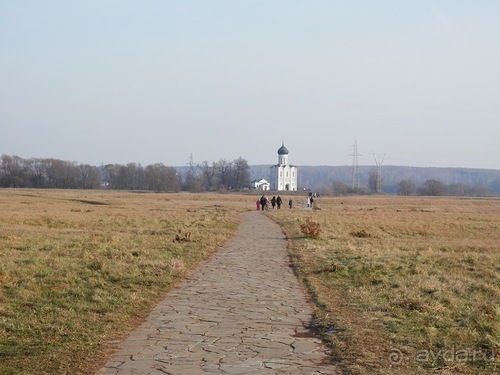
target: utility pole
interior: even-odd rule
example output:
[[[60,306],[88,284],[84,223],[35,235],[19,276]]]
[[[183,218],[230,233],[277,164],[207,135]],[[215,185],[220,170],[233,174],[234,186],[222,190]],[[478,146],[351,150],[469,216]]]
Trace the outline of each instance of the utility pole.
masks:
[[[189,158],[189,162],[188,164],[190,167],[190,171],[191,175],[193,175],[194,177],[195,171],[193,157],[192,153]]]
[[[386,155],[384,154],[380,160],[377,160],[377,158],[375,154],[373,152],[373,155],[375,162],[377,166],[377,174],[376,189],[376,193],[379,194],[383,194],[382,187],[382,167],[384,159]]]
[[[358,152],[357,143],[356,139],[353,146],[353,153],[351,154],[353,157],[352,178],[352,189],[357,192],[357,191],[359,187],[359,180],[358,159]]]

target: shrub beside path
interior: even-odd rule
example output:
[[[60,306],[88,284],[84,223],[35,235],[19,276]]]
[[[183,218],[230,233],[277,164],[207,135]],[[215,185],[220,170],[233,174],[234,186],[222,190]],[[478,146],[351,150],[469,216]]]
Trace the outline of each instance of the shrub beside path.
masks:
[[[289,266],[289,259],[286,250],[287,242],[279,226],[261,212],[254,211],[241,214],[241,223],[234,238],[209,259],[201,264],[191,275],[168,294],[167,298],[155,308],[145,322],[126,339],[97,375],[139,374],[144,375],[172,374],[176,375],[221,374],[341,374],[340,368],[329,363],[329,358],[322,343],[307,327],[311,322],[313,310],[296,277]]]

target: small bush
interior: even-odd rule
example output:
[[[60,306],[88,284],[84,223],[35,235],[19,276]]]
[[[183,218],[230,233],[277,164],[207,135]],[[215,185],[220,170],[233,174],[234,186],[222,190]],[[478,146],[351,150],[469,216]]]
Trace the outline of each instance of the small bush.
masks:
[[[318,238],[321,232],[320,224],[316,222],[313,221],[311,217],[307,217],[305,223],[301,224],[300,228],[302,233],[307,237],[310,238]]]
[[[364,230],[363,228],[362,230],[356,231],[351,232],[350,234],[355,237],[362,238],[368,238],[372,237],[372,235]]]
[[[174,238],[173,242],[187,242],[191,241],[191,232],[182,233],[182,230],[179,229],[178,232],[179,233],[175,235],[175,240]]]

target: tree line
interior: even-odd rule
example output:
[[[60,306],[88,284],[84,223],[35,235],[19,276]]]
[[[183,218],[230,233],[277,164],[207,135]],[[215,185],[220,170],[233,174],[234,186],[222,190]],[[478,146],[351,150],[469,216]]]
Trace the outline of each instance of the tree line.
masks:
[[[96,189],[143,190],[159,192],[174,192],[183,191],[196,192],[238,190],[249,187],[251,171],[247,161],[241,157],[232,161],[224,159],[211,163],[207,161],[185,168],[170,167],[160,163],[143,166],[137,163],[103,165],[98,167],[90,165],[50,158],[36,158],[26,159],[16,156],[2,155],[0,159],[0,187],[9,188],[49,188],[72,189]],[[399,183],[393,182],[385,186],[382,178],[382,193],[405,195],[440,196],[444,195],[457,196],[487,196],[500,193],[500,178],[494,179],[485,187],[453,182],[447,184],[433,177],[419,183],[410,178],[402,178]],[[320,174],[328,180],[329,186],[315,189],[325,195],[331,194],[338,195],[359,195],[379,193],[377,185],[380,181],[376,172],[370,173],[364,186],[354,187],[339,176]],[[306,187],[308,180],[301,182]]]
[[[458,183],[446,184],[436,179],[429,179],[419,185],[415,184],[411,179],[402,179],[397,186],[396,194],[407,196],[413,195],[428,196],[488,196],[493,194],[489,189],[478,187],[472,187],[463,183]],[[382,188],[382,192],[378,191],[377,181],[379,180],[377,171],[369,175],[368,186],[355,188],[347,184],[337,180],[333,184],[333,191],[334,195],[366,195],[376,193],[384,193]]]
[[[170,167],[160,163],[143,166],[137,163],[130,163],[125,165],[115,164],[104,165],[99,167],[51,158],[36,158],[26,159],[16,156],[2,155],[0,161],[0,187],[15,188],[48,188],[71,189],[99,189],[104,188],[122,190],[145,190],[159,192],[172,192],[185,191],[196,192],[241,189],[248,186],[250,178],[250,168],[247,161],[241,157],[233,161],[222,159],[217,162],[210,163],[205,161],[197,165],[193,165],[184,173],[179,172],[175,167]]]
[[[471,168],[423,167],[395,166],[384,166],[382,176],[382,193],[387,194],[402,194],[417,195],[431,195],[435,194],[442,195],[485,196],[500,196],[500,170]],[[353,177],[353,166],[299,166],[299,185],[318,192],[323,191],[330,194],[369,194],[376,193],[376,185],[378,177],[378,167],[368,165],[366,166],[359,166],[357,175]],[[359,189],[352,189],[355,182]]]

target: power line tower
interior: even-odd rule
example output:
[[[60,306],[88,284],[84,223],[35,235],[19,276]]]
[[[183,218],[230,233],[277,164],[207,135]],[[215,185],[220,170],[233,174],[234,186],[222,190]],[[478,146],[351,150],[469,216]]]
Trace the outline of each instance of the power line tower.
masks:
[[[195,174],[195,165],[193,159],[193,155],[191,154],[189,158],[189,162],[188,164],[190,168],[189,170],[192,176],[193,175]]]
[[[377,168],[376,193],[379,194],[383,194],[382,183],[382,166],[386,155],[384,152],[384,154],[380,160],[377,159],[376,155],[372,152]]]
[[[358,163],[358,158],[357,141],[355,140],[353,147],[353,151],[352,155],[353,157],[352,178],[352,187],[355,191],[359,188],[359,184]]]
[[[352,178],[352,189],[356,191],[358,190],[359,186],[359,180],[358,159],[358,153],[357,142],[355,139],[355,142],[353,146],[353,153],[349,156],[353,156]]]

